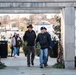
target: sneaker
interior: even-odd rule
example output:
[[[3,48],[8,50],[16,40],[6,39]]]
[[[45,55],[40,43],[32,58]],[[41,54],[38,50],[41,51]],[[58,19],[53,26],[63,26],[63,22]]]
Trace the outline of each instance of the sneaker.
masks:
[[[47,67],[48,65],[49,64],[44,64],[44,67]]]
[[[40,68],[43,68],[43,66],[40,66]]]
[[[16,55],[14,55],[14,58],[16,58]]]

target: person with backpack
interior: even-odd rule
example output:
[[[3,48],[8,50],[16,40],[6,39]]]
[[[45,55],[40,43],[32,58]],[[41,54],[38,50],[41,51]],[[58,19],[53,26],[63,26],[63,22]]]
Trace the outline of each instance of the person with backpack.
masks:
[[[27,26],[28,29],[25,33],[23,37],[24,42],[27,42],[27,66],[30,67],[30,54],[31,56],[31,64],[34,65],[35,52],[34,47],[36,35],[34,29],[33,31],[33,26],[30,24],[31,25]]]
[[[41,32],[42,33],[39,33],[36,39],[36,47],[37,49],[37,45],[38,41],[40,45],[41,46],[40,53],[40,68],[42,68],[44,67],[42,66],[47,67],[47,63],[48,59],[47,60],[48,56],[48,46],[50,45],[48,45],[50,41],[50,36],[46,33],[45,32],[45,28],[43,27],[40,28]]]

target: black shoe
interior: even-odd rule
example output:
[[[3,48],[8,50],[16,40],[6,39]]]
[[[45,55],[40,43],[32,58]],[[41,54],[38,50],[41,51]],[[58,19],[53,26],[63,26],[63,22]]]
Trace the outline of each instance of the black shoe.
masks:
[[[30,67],[30,65],[27,66]]]
[[[40,68],[43,68],[43,66],[40,66]]]
[[[45,64],[44,63],[44,67],[47,67],[49,65]]]
[[[34,65],[33,61],[31,61],[31,64]]]

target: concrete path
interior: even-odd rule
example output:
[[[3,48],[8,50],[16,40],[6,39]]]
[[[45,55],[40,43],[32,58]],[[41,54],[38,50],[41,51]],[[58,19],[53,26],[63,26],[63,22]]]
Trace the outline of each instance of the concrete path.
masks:
[[[0,60],[8,66],[4,69],[1,69],[0,71],[0,75],[76,75],[76,70],[75,69],[69,70],[71,69],[60,69],[52,68],[52,65],[56,63],[56,59],[55,58],[51,58],[49,57],[48,65],[50,65],[48,67],[41,69],[39,67],[39,57],[35,57],[35,65],[30,67],[27,67],[26,58],[24,55],[25,54],[21,54],[19,57],[13,58],[15,57],[10,57],[2,59]]]

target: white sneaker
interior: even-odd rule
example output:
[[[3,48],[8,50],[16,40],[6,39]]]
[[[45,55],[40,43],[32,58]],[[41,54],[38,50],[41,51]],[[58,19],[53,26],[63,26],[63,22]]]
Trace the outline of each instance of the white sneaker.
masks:
[[[14,55],[14,58],[16,58],[16,55]]]

